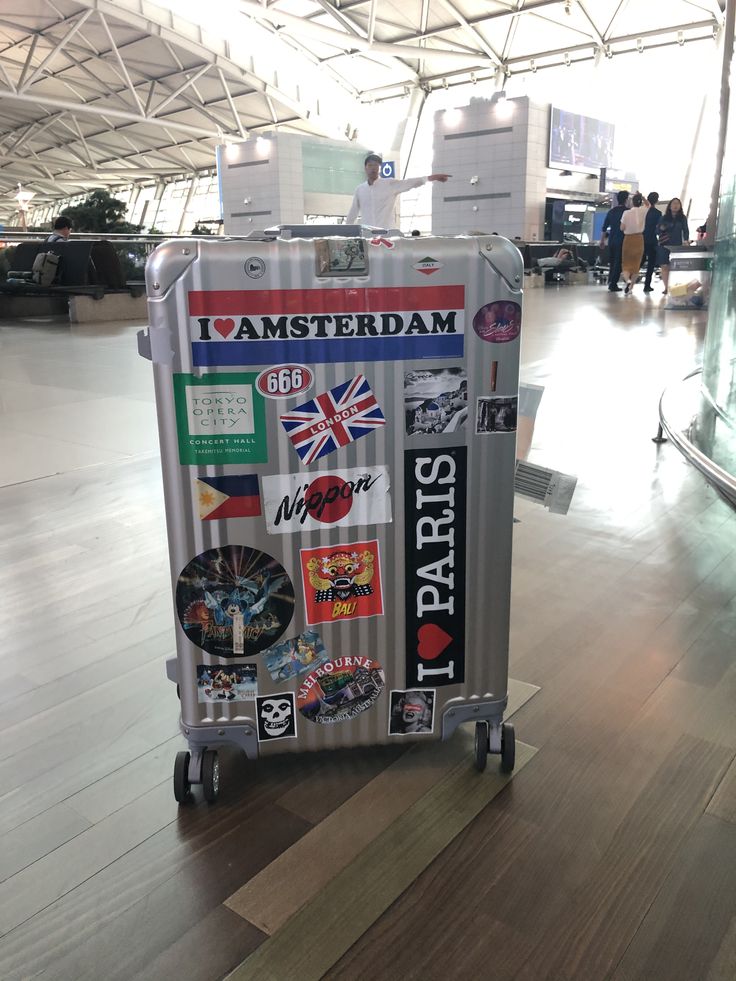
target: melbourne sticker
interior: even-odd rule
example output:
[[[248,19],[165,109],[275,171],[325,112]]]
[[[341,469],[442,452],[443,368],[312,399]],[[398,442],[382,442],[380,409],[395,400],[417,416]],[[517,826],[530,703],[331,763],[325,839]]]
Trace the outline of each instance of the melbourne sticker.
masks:
[[[473,327],[476,334],[484,341],[496,343],[501,343],[514,340],[519,336],[521,328],[521,306],[513,301],[495,301],[485,305],[478,311],[473,319]]]
[[[258,477],[254,475],[225,475],[221,476],[201,476],[195,480],[195,490],[198,498],[199,514],[201,520],[217,520],[260,516],[261,512],[261,505],[258,484]]]
[[[399,735],[432,734],[434,727],[434,713],[436,694],[435,690],[425,689],[415,689],[417,690],[399,691],[395,690],[390,692],[389,735]]]
[[[406,425],[406,434],[410,436],[418,434],[449,433],[464,429],[467,420],[468,408],[467,376],[465,370],[460,368],[415,370],[404,373],[404,398]]]
[[[292,584],[284,569],[275,559],[263,552],[241,545],[227,545],[203,552],[190,561],[179,576],[176,589],[177,614],[188,639],[211,655],[227,658],[253,655],[272,645],[284,632],[292,619],[294,604],[294,592]]]
[[[197,665],[197,694],[199,703],[213,703],[235,701],[241,701],[255,698],[257,691],[257,665],[238,665],[222,668],[211,665]]]
[[[307,623],[312,624],[383,615],[383,604],[378,541],[372,541],[301,550],[301,562],[307,618]]]
[[[387,466],[336,470],[320,473],[279,475],[263,478],[265,518],[268,532],[274,534],[319,530],[335,526],[387,523],[392,521],[389,477]]]
[[[465,293],[464,285],[358,286],[312,289],[192,291],[188,293],[188,309],[193,365],[198,366],[280,365],[295,362],[312,365],[348,362],[408,360],[452,357],[463,358]],[[366,273],[362,240],[352,240],[361,254],[347,255],[350,240],[331,240],[320,261],[320,275],[354,275]],[[380,239],[392,248],[395,243]]]
[[[264,401],[253,385],[257,375],[252,373],[206,374],[200,377],[189,374],[177,374],[173,375],[180,462],[183,465],[195,465],[268,462]]]
[[[466,447],[405,451],[406,668],[406,685],[420,687],[424,685],[441,686],[457,684],[464,682],[465,632]]]
[[[350,720],[372,706],[383,690],[385,683],[384,672],[379,662],[363,656],[345,656],[332,659],[308,674],[301,682],[297,690],[297,703],[300,713],[311,722],[327,725]]]
[[[476,427],[475,434],[504,433],[517,432],[517,408],[518,398],[514,397],[483,397],[477,399]]]
[[[256,702],[258,741],[263,742],[286,738],[293,738],[297,737],[295,704],[293,693],[286,692],[280,695],[258,696]]]
[[[280,416],[280,420],[301,460],[307,464],[385,426],[386,421],[367,380],[360,374]]]
[[[282,642],[264,651],[263,656],[266,666],[274,682],[283,681],[296,677],[311,670],[328,659],[322,640],[316,631],[306,631],[298,636]]]

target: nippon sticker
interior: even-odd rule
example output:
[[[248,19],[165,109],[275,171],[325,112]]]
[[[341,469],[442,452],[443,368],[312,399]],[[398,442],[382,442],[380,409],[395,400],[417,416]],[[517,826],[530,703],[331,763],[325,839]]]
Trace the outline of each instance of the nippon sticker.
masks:
[[[307,624],[327,623],[383,615],[383,601],[378,540],[301,550],[301,563]]]
[[[521,305],[514,301],[494,301],[483,306],[476,314],[473,319],[473,328],[478,337],[487,342],[496,343],[508,342],[514,340],[519,336],[521,328]]]
[[[227,545],[208,550],[198,555],[187,564],[178,577],[176,588],[176,606],[178,618],[186,636],[194,644],[211,655],[225,658],[254,655],[273,645],[286,630],[293,616],[294,602],[294,589],[287,573],[277,560],[263,552],[246,546]]]
[[[440,269],[444,267],[442,263],[429,256],[427,256],[417,262],[412,267],[413,269],[428,276],[436,272]]]
[[[256,710],[258,742],[266,742],[287,738],[297,738],[295,701],[293,693],[286,692],[281,694],[260,696],[256,696]]]
[[[257,692],[257,665],[237,665],[222,668],[211,665],[197,665],[197,695],[198,703],[206,703],[213,704],[234,701],[242,701],[256,698]]]
[[[434,730],[434,713],[436,697],[436,689],[413,689],[411,690],[391,690],[390,695],[389,722],[388,735],[404,735],[431,734]]]
[[[313,669],[329,659],[320,635],[315,631],[306,631],[298,636],[282,642],[264,651],[262,655],[273,682],[285,681],[299,676]]]
[[[318,473],[302,473],[262,477],[266,526],[269,534],[280,534],[325,529],[335,526],[388,523],[392,521],[389,474],[386,466],[364,468],[336,469]]]
[[[404,397],[406,432],[407,436],[441,433],[451,433],[464,430],[468,414],[468,399],[467,374],[463,368],[450,367],[438,369],[415,369],[404,374]]]
[[[328,725],[351,720],[372,706],[385,688],[385,678],[383,669],[379,662],[367,657],[357,656],[344,656],[332,659],[314,670],[301,681],[297,690],[297,705],[301,714],[310,721],[322,725]]]
[[[311,370],[306,366],[294,364],[274,366],[264,370],[258,376],[256,383],[259,392],[267,398],[278,399],[292,397],[311,388],[314,381],[314,376]]]
[[[193,363],[195,367],[252,365],[331,364],[338,362],[367,362],[464,357],[465,286],[459,285],[365,286],[309,289],[193,291],[188,292],[188,311]]]
[[[180,464],[185,465],[199,465],[241,463],[265,463],[268,459],[264,400],[255,388],[256,373],[228,373],[224,374],[207,374],[197,377],[191,374],[174,374],[173,379]]]
[[[387,422],[365,376],[360,374],[281,415],[280,421],[302,462],[308,465],[321,457],[334,451],[385,426]]]
[[[200,520],[218,520],[261,516],[261,504],[257,475],[247,474],[243,475],[201,476],[195,479],[194,487],[198,503]]]
[[[466,484],[467,447],[405,451],[405,554],[406,576],[405,600],[406,684],[415,687],[456,685],[464,682],[465,641]]]
[[[475,430],[476,434],[507,433],[515,433],[517,429],[517,413],[518,397],[482,397],[477,399],[476,425]]]

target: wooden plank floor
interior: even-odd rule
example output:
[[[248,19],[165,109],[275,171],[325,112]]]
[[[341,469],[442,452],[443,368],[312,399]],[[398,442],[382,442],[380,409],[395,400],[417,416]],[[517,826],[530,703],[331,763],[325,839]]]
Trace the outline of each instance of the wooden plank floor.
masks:
[[[734,981],[736,962],[736,518],[671,447],[652,445],[658,395],[668,379],[682,377],[701,354],[704,314],[661,310],[659,298],[612,296],[594,286],[531,291],[526,299],[522,379],[545,386],[530,459],[580,476],[572,511],[564,519],[518,500],[514,547],[511,674],[542,688],[515,716],[518,735],[539,752],[325,973],[326,978],[492,978],[504,981]],[[4,683],[0,689],[0,979],[218,981],[265,943],[267,935],[224,902],[402,757],[403,746],[247,764],[236,754],[225,755],[221,801],[177,810],[170,788],[173,756],[179,746],[176,698],[162,668],[174,644],[149,364],[137,358],[133,326],[78,329],[60,323],[0,326],[0,661]],[[91,413],[98,421],[86,430],[78,421]]]

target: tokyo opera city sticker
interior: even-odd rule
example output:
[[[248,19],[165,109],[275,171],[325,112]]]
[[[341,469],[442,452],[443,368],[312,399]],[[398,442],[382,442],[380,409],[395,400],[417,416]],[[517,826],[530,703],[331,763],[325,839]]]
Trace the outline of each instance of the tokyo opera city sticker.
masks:
[[[227,545],[203,552],[190,561],[179,576],[176,588],[176,605],[178,617],[188,639],[197,646],[211,655],[224,658],[253,656],[276,642],[284,633],[292,618],[294,606],[294,588],[283,567],[271,556],[246,546]]]
[[[484,341],[496,343],[501,343],[514,340],[519,336],[521,327],[521,306],[513,301],[494,301],[483,306],[476,314],[472,322],[475,333]]]
[[[317,459],[385,426],[386,421],[366,378],[360,374],[280,416],[281,422],[302,462],[308,465]]]
[[[192,291],[188,292],[188,319],[194,367],[274,366],[301,363],[306,365],[464,357],[465,285],[329,286],[317,288]],[[332,254],[319,274],[338,275],[343,264],[347,275],[363,275],[357,256],[351,268],[350,259]],[[343,250],[348,247],[345,240],[332,240],[335,249]],[[380,239],[387,248],[393,248],[393,241]],[[362,252],[364,240],[354,240]]]
[[[322,640],[317,631],[306,631],[298,636],[277,644],[263,652],[262,656],[273,681],[278,682],[288,680],[310,671],[328,659]]]
[[[441,433],[452,433],[465,428],[468,413],[467,396],[467,375],[464,369],[451,367],[439,369],[415,369],[404,374],[404,397],[406,432],[407,436]]]
[[[383,615],[382,591],[378,541],[370,541],[300,550],[307,623],[312,624]]]
[[[204,475],[195,479],[195,490],[198,500],[199,514],[200,520],[218,520],[231,518],[256,517],[261,515],[261,505],[257,475],[227,475],[211,477]]]
[[[177,374],[173,375],[180,464],[185,465],[263,463],[268,461],[264,401],[255,387],[256,373],[228,373],[197,376],[189,374]]]
[[[211,665],[197,665],[197,694],[199,703],[217,703],[231,701],[241,701],[255,698],[257,691],[257,665],[234,665],[230,667],[221,668]]]
[[[369,708],[377,700],[384,688],[385,683],[384,672],[379,662],[363,656],[345,656],[329,660],[311,672],[301,681],[297,690],[297,703],[300,713],[311,722],[327,725],[350,720]]]
[[[256,709],[258,733],[258,742],[264,742],[285,738],[293,738],[297,737],[295,704],[293,694],[288,692],[279,695],[257,696],[256,701]]]
[[[345,469],[335,469],[322,472],[277,475],[263,477],[263,492],[266,526],[269,534],[279,534],[327,529],[336,526],[387,523],[392,521],[389,474],[386,466]]]
[[[436,691],[431,689],[415,689],[406,691],[392,690],[390,694],[389,735],[399,735],[432,734],[434,727],[434,711],[436,696]]]

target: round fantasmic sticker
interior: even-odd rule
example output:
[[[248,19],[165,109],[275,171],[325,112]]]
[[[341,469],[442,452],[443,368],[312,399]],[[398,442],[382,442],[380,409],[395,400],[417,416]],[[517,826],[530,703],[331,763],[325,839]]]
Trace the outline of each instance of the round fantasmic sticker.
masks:
[[[272,557],[265,553],[246,546],[228,545],[205,551],[190,561],[178,577],[176,592],[177,614],[187,637],[201,649],[212,655],[225,658],[252,656],[269,647],[285,632],[292,618],[294,605],[294,588],[284,568]]]
[[[521,327],[521,308],[519,304],[513,301],[495,301],[485,305],[478,311],[473,319],[473,327],[477,335],[484,341],[496,343],[501,343],[514,340],[519,336]]]
[[[379,662],[363,656],[345,656],[331,659],[308,674],[301,682],[297,690],[297,704],[300,712],[307,720],[320,724],[327,725],[350,720],[370,707],[377,700],[385,686],[384,672]]]

